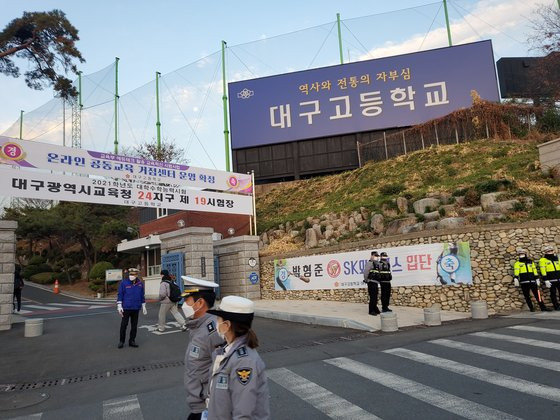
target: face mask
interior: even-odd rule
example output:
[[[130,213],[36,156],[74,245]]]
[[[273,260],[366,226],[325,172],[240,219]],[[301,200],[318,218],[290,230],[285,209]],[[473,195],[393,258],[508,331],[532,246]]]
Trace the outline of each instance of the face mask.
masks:
[[[374,256],[373,259],[373,261],[378,261],[381,259],[377,256]]]
[[[223,322],[218,324],[217,328],[217,332],[221,339],[226,340],[225,335],[227,331],[222,333],[220,330],[220,325],[225,324],[226,321]]]
[[[200,308],[196,310],[194,308],[194,303],[195,305],[197,301],[195,301],[192,306],[187,304],[185,301],[185,304],[183,306],[183,312],[184,312],[186,317],[189,318],[193,318],[195,314]]]
[[[519,257],[521,259],[526,257],[526,254],[520,254]]]
[[[131,281],[134,281],[136,278],[136,276],[132,275],[129,276],[129,277]]]

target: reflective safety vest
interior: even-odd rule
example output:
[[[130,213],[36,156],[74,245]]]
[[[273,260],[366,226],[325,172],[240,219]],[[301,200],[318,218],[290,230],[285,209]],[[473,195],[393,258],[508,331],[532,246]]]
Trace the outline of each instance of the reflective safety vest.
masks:
[[[519,278],[520,283],[535,281],[538,275],[537,269],[535,264],[531,259],[527,262],[516,261],[514,265],[514,276]]]
[[[560,260],[553,261],[543,256],[539,261],[539,268],[541,274],[545,280],[554,281],[558,281],[560,278]]]

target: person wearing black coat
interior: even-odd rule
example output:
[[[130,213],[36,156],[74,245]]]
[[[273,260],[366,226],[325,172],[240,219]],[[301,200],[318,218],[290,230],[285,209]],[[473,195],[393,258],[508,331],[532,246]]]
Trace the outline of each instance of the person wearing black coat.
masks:
[[[13,304],[13,311],[19,313],[21,309],[21,296],[24,285],[23,279],[21,275],[21,268],[18,264],[15,267],[14,277]],[[17,302],[17,312],[16,309],[16,300]]]

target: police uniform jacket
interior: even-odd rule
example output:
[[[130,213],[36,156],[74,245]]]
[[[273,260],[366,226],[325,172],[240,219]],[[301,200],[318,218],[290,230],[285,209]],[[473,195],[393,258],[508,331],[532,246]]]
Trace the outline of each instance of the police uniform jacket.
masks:
[[[187,393],[187,402],[192,413],[201,413],[206,407],[206,399],[208,395],[208,383],[212,365],[212,352],[219,346],[225,342],[218,334],[216,330],[217,325],[216,316],[207,313],[201,317],[196,319],[188,320],[186,324],[189,330],[189,344],[186,351],[185,358],[184,383]]]
[[[124,310],[139,310],[145,302],[145,290],[144,285],[140,278],[136,278],[135,281],[132,281],[128,278],[124,278],[119,285],[117,301],[121,303]]]
[[[379,275],[379,281],[384,282],[390,282],[392,279],[391,268],[390,264],[389,259],[383,259],[378,262],[376,262]]]
[[[265,366],[257,351],[246,346],[247,336],[240,336],[227,349],[219,348],[213,353],[213,360],[221,356],[225,356],[211,375],[211,380],[208,410],[208,420],[215,420],[266,420],[270,419],[269,396]]]
[[[377,283],[378,279],[377,262],[372,260],[368,260],[364,268],[363,274],[364,278],[364,282],[368,283],[372,281]]]
[[[560,282],[560,262],[557,255],[553,255],[546,257],[548,256],[542,257],[539,261],[539,268],[543,279],[553,282]]]
[[[514,276],[519,278],[520,283],[528,283],[535,282],[537,278],[538,274],[537,269],[534,263],[531,259],[526,258],[526,259],[519,260],[514,263]]]

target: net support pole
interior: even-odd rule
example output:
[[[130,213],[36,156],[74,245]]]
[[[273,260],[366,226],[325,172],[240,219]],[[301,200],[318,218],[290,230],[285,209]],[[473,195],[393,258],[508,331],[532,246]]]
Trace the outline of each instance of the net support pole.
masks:
[[[341,30],[341,26],[340,13],[336,13],[337,19],[338,39],[339,48],[340,60],[340,64],[344,64],[343,50],[342,41]]]
[[[159,78],[161,74],[160,72],[156,72],[156,131],[157,147],[158,155],[161,150],[161,126],[160,118],[159,95]]]
[[[117,56],[115,59],[115,85],[114,112],[115,126],[114,124],[115,129],[114,136],[114,153],[118,155],[118,102],[119,98],[118,87],[118,67],[119,59]],[[80,103],[81,101],[81,95],[80,97]],[[81,82],[81,77],[80,80]]]
[[[449,46],[453,46],[452,41],[450,26],[449,21],[447,4],[447,0],[443,0],[444,9],[445,15],[446,25],[448,38],[448,42]]]
[[[254,170],[251,171],[252,191],[253,212],[253,217],[254,229],[253,231],[255,236],[258,236],[257,228],[257,224],[256,203],[256,194],[255,177]]]
[[[227,88],[226,73],[225,52],[227,45],[226,41],[222,40],[221,45],[222,71],[223,93],[222,99],[223,103],[223,107],[224,129],[223,131],[224,135],[225,151],[225,155],[226,171],[230,172],[230,151],[229,138],[228,115],[228,105]]]
[[[20,112],[20,122],[19,135],[19,139],[22,140],[23,126],[23,116],[24,112],[22,109]]]

